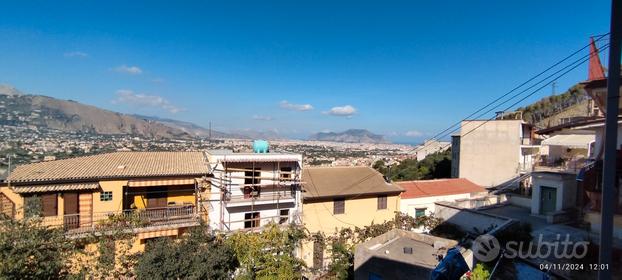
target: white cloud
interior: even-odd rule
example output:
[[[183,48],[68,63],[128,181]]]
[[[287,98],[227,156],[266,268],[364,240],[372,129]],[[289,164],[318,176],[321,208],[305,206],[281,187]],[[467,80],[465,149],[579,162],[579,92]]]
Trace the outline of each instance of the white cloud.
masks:
[[[174,114],[184,110],[183,109],[173,105],[167,100],[160,96],[148,95],[142,94],[138,94],[131,90],[121,89],[116,91],[116,98],[111,102],[114,104],[126,104],[140,106],[146,106],[160,108]]]
[[[155,78],[151,80],[153,83],[160,84],[165,82],[165,79],[161,78],[157,77],[159,78]]]
[[[299,111],[308,111],[313,109],[313,106],[309,104],[294,104],[289,102],[285,100],[284,100],[279,103],[279,104],[281,108],[290,110]]]
[[[142,73],[142,69],[136,66],[132,66],[122,65],[115,68],[113,69],[117,72],[122,73],[133,75],[143,74]]]
[[[424,133],[416,130],[410,130],[412,131],[407,131],[405,134],[406,136],[411,137],[420,137],[424,135]]]
[[[328,111],[324,112],[326,114],[343,117],[351,117],[357,112],[356,108],[350,105],[346,105],[344,106],[337,106],[332,108]]]
[[[270,116],[256,115],[255,115],[251,118],[254,120],[269,121],[273,120],[274,119]]]
[[[64,53],[65,58],[66,57],[70,57],[85,58],[89,56],[87,53],[79,51],[71,51],[73,52],[68,52]]]

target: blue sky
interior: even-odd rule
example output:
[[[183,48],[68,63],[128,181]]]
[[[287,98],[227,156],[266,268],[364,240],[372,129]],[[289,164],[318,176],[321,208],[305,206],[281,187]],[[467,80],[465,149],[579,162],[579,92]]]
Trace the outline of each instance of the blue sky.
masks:
[[[80,1],[2,2],[3,17],[0,21],[0,83],[12,85],[26,92],[74,100],[116,111],[179,119],[206,126],[211,120],[214,128],[223,131],[246,130],[276,130],[284,136],[304,137],[313,132],[365,128],[400,142],[418,142],[442,130],[588,42],[589,36],[608,32],[610,1],[402,1],[276,1],[168,2]],[[558,92],[587,77],[585,65],[558,81]],[[551,94],[548,87],[528,101]]]

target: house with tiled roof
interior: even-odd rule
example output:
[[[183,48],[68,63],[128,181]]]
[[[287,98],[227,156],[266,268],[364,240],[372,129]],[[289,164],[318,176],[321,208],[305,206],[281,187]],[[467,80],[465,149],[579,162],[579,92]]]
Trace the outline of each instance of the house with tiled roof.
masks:
[[[317,167],[303,168],[302,179],[303,192],[302,196],[303,206],[303,222],[308,231],[312,234],[318,233],[331,235],[343,228],[365,227],[373,223],[377,224],[392,220],[395,216],[395,212],[400,210],[399,194],[404,191],[398,185],[388,182],[381,173],[369,167],[357,167]],[[303,243],[302,257],[309,267],[321,269],[329,262],[324,256],[330,255],[321,250],[323,246],[320,241]]]
[[[400,211],[411,216],[416,217],[433,214],[435,210],[435,202],[449,202],[454,203],[462,201],[477,201],[477,198],[485,199],[482,204],[486,203],[487,190],[465,178],[452,178],[450,179],[444,179],[422,180],[395,182],[405,191],[401,194],[400,205]]]
[[[44,225],[61,227],[69,234],[84,234],[101,230],[104,223],[112,217],[119,218],[128,217],[139,218],[141,222],[131,228],[137,233],[138,244],[142,245],[151,238],[178,235],[189,227],[198,225],[202,214],[201,196],[207,193],[206,178],[211,172],[203,152],[115,152],[102,154],[28,164],[17,166],[0,186],[0,209],[4,215],[18,219],[30,214],[25,205],[38,204]]]

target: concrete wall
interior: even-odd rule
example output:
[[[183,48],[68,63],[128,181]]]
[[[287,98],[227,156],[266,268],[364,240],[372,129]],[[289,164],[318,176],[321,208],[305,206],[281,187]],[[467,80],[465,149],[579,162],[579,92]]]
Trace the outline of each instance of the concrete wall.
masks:
[[[589,212],[584,214],[584,221],[589,223],[591,232],[600,234],[601,222],[601,217],[599,212]],[[618,242],[622,242],[622,215],[614,215],[614,238],[618,239]]]
[[[463,121],[461,127],[459,166],[459,174],[461,178],[466,178],[479,185],[486,187],[496,186],[518,176],[521,151],[522,122],[519,120],[495,120],[484,124],[484,121]],[[483,125],[476,129],[479,125]]]
[[[532,200],[530,197],[526,197],[517,195],[508,195],[508,200],[510,204],[521,207],[528,208],[530,209],[532,204]]]
[[[470,193],[461,194],[438,196],[434,196],[417,198],[401,199],[400,206],[400,211],[403,213],[414,217],[416,209],[421,208],[426,208],[425,214],[428,215],[435,213],[435,202],[445,201],[446,202],[455,202],[456,200],[467,199],[472,197]]]
[[[461,229],[467,232],[476,233],[476,231],[483,232],[488,229],[501,227],[514,221],[508,218],[468,209],[461,208],[446,204],[440,203],[436,203],[436,217],[441,218],[446,222],[456,225]]]

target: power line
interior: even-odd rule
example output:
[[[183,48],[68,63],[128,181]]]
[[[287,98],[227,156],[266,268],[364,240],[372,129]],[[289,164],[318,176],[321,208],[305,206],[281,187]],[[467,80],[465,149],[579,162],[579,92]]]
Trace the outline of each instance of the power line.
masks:
[[[471,114],[464,119],[452,125],[434,136],[429,140],[438,140],[450,135],[460,129],[460,127],[454,128],[466,120],[468,123],[472,121],[467,119],[481,112],[486,108],[507,96],[521,87],[532,81],[536,78],[547,72],[575,55],[590,46],[590,43],[575,52],[536,75],[520,85]],[[592,56],[597,54],[588,54],[576,60],[544,78],[533,85],[512,96],[508,99],[498,104],[486,111],[478,115],[477,119],[489,113],[499,107],[524,93],[557,74],[570,67],[571,67],[570,71],[567,71],[545,84],[547,86],[569,72],[587,61]],[[541,87],[524,98],[520,100],[504,110],[505,112],[543,88]],[[606,37],[609,33],[598,36],[598,38],[594,41],[596,42]],[[601,50],[608,48],[608,43],[601,47]],[[430,142],[420,147],[423,148],[431,144]],[[582,60],[587,57],[589,57],[585,60]],[[450,143],[446,146],[452,145]]]
[[[564,76],[570,72],[583,64],[589,60],[593,55],[591,54],[590,53],[589,57],[584,59],[584,60],[577,64],[572,67],[561,74],[552,81],[549,82],[543,85],[534,91],[520,99],[505,109],[508,110],[517,105],[534,94],[546,87],[552,83],[556,80]],[[460,137],[464,137],[485,124],[490,121],[494,119],[494,117],[490,118],[490,119],[486,120],[482,123],[476,127],[470,130],[466,133]],[[609,44],[605,44],[601,49],[602,50],[606,50],[609,46]]]
[[[522,87],[541,76],[545,73],[556,67],[577,54],[584,50],[590,46],[589,43],[578,50],[567,56],[561,60],[555,63],[547,68],[526,81],[515,87],[501,96],[492,101],[459,121],[453,124],[449,127],[433,136],[430,140],[439,140],[444,133],[461,124],[462,121],[470,118],[509,95],[515,91]],[[610,33],[599,35],[595,42],[598,42]],[[493,108],[499,107],[498,105]]]

